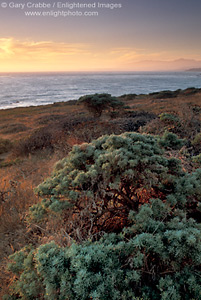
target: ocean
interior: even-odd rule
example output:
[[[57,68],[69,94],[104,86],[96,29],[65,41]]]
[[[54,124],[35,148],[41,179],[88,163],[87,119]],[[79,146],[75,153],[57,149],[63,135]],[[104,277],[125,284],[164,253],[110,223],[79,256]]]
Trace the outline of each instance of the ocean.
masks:
[[[108,93],[117,96],[133,93],[138,94],[146,94],[152,92],[156,92],[164,90],[170,90],[185,89],[189,87],[201,88],[201,73],[197,72],[142,72],[128,73],[124,73],[17,73],[0,73],[0,109],[4,109],[18,107],[23,107],[49,104],[57,102],[73,100],[77,99],[81,96],[89,94],[100,93]]]

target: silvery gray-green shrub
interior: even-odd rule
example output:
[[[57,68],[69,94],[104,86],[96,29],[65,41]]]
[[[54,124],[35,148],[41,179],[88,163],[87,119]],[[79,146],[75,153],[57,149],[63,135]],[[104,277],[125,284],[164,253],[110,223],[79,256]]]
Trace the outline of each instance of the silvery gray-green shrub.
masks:
[[[201,168],[190,174],[182,170],[179,160],[167,158],[158,138],[148,135],[142,135],[134,133],[125,133],[118,136],[105,136],[98,139],[89,144],[76,145],[68,156],[57,164],[51,177],[45,180],[37,189],[38,194],[45,199],[31,208],[29,222],[47,222],[49,218],[56,217],[65,219],[67,233],[73,237],[74,241],[69,247],[60,247],[53,242],[36,247],[28,246],[12,255],[9,270],[14,273],[16,279],[11,288],[10,293],[5,299],[10,300],[18,299],[77,300],[135,300],[139,299],[172,300],[201,300],[201,216],[200,212],[201,192]]]
[[[96,94],[87,95],[83,96],[78,99],[78,104],[82,103],[87,109],[90,112],[95,116],[93,117],[99,117],[101,116],[103,111],[112,109],[113,111],[116,109],[125,108],[125,106],[123,102],[121,101],[116,97],[111,96],[110,94],[104,93],[100,94],[96,93]]]
[[[17,299],[80,300],[98,299],[103,300],[113,300],[154,299],[163,300],[170,299],[178,300],[201,299],[201,273],[200,269],[201,263],[201,226],[192,219],[187,219],[184,212],[180,210],[176,210],[159,199],[154,199],[148,204],[142,205],[138,213],[130,212],[130,226],[126,228],[119,234],[112,233],[106,234],[98,241],[94,242],[86,241],[80,244],[75,243],[68,247],[60,247],[53,242],[34,249],[27,247],[11,256],[12,262],[8,268],[16,275],[16,280],[11,289],[11,294],[4,299]]]
[[[30,219],[35,222],[39,222],[57,216],[61,217],[66,220],[66,231],[76,239],[80,236],[81,238],[86,239],[102,232],[120,232],[124,226],[129,225],[128,215],[131,210],[138,212],[141,205],[150,199],[161,197],[163,200],[168,195],[174,192],[179,177],[185,176],[180,165],[180,161],[173,158],[169,159],[164,156],[164,152],[160,146],[157,139],[150,135],[143,135],[135,133],[125,133],[121,135],[104,136],[88,144],[83,144],[79,146],[75,146],[66,158],[58,162],[51,177],[45,180],[36,190],[39,195],[44,199],[30,209]]]

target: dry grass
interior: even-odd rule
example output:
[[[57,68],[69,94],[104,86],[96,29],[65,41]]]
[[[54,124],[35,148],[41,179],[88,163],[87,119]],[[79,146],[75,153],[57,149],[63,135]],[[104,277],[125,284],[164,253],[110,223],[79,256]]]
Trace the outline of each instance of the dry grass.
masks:
[[[0,281],[2,286],[0,289],[0,299],[2,299],[3,294],[5,294],[9,280],[9,274],[7,274],[5,267],[9,255],[23,247],[28,243],[32,243],[37,242],[37,237],[34,232],[27,232],[26,215],[29,207],[38,201],[38,200],[34,193],[34,188],[46,178],[51,173],[52,167],[59,158],[55,156],[50,158],[47,154],[46,157],[32,157],[28,158],[21,163],[17,165],[1,169],[0,174],[0,239]]]
[[[35,187],[50,175],[53,166],[57,161],[65,156],[71,149],[74,144],[79,144],[93,140],[104,134],[119,134],[127,129],[131,124],[135,129],[134,119],[122,112],[118,119],[111,120],[109,116],[103,114],[102,118],[98,120],[93,119],[81,106],[65,103],[58,103],[52,105],[4,110],[0,110],[0,138],[11,140],[14,145],[12,151],[16,151],[16,145],[21,143],[21,149],[26,155],[15,152],[15,158],[19,160],[14,160],[11,152],[2,154],[2,159],[8,167],[0,168],[0,276],[0,280],[2,287],[0,290],[0,300],[6,291],[9,280],[9,276],[5,269],[7,258],[8,256],[28,243],[43,243],[53,239],[62,245],[68,245],[70,242],[69,236],[62,230],[65,226],[52,219],[45,228],[34,226],[27,228],[26,219],[28,208],[38,201],[33,191]],[[141,96],[125,97],[125,102],[132,110],[140,112],[144,111],[149,113],[158,115],[164,112],[176,114],[183,122],[183,126],[185,133],[189,138],[195,136],[198,132],[196,130],[196,122],[200,122],[200,116],[192,113],[192,107],[197,106],[201,107],[201,92],[187,96],[183,95],[176,98],[161,98],[157,99],[152,96]],[[159,119],[156,119],[147,124],[147,130],[158,134],[163,132]],[[48,129],[49,135],[47,144],[42,143]],[[184,169],[188,169],[191,167],[185,164],[185,157],[179,157],[183,162]],[[41,144],[37,151],[33,151],[33,148]],[[143,121],[150,121],[151,119],[144,118]],[[28,148],[24,147],[28,141]],[[177,152],[173,155],[177,157]],[[38,135],[38,132],[43,133]]]
[[[31,107],[19,108],[0,110],[0,137],[5,138],[16,140],[31,134],[35,130],[40,127],[44,125],[40,123],[40,119],[46,118],[46,120],[48,123],[52,120],[52,116],[58,115],[64,117],[67,115],[72,115],[77,114],[82,109],[76,105],[70,104],[68,102],[59,103],[50,105]],[[1,130],[5,131],[3,130],[6,128],[11,129],[11,132],[6,133],[2,133]],[[22,127],[27,130],[22,130],[19,133],[19,123],[22,129]],[[16,128],[16,132],[12,131],[11,127]],[[48,120],[49,117],[49,121]]]
[[[156,99],[149,95],[145,96],[137,97],[132,100],[127,101],[126,104],[130,106],[133,109],[139,110],[143,110],[157,114],[159,114],[163,112],[174,112],[179,114],[183,112],[181,111],[190,105],[193,106],[197,105],[201,107],[201,92],[199,92],[195,94],[188,97],[189,96],[181,96],[174,98],[164,98]]]

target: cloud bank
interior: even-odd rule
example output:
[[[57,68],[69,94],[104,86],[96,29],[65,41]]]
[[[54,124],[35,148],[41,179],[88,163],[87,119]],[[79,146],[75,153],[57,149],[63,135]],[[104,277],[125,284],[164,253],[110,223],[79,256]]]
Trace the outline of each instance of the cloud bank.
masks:
[[[11,37],[9,38],[0,38],[0,71],[3,72],[7,71],[11,72],[28,71],[32,72],[33,71],[159,71],[184,70],[190,68],[201,67],[201,61],[193,59],[182,59],[176,58],[174,60],[170,54],[164,51],[158,52],[150,52],[145,49],[136,49],[129,47],[106,48],[101,50],[94,48],[92,44],[76,43],[70,43],[47,41],[19,40]]]

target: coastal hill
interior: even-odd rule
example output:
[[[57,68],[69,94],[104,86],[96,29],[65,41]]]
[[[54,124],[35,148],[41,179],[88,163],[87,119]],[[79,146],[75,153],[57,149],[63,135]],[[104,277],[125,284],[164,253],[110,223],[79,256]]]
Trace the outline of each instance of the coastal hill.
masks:
[[[83,230],[88,227],[78,222],[85,221],[85,212],[81,212],[81,218],[77,217],[78,208],[87,207],[85,204],[78,207],[69,224],[66,212],[59,214],[60,202],[50,204],[41,201],[34,191],[50,175],[56,163],[56,173],[63,171],[63,158],[72,159],[66,166],[79,165],[79,171],[85,168],[83,160],[94,151],[94,159],[87,158],[86,163],[88,169],[92,164],[93,178],[98,174],[97,183],[92,187],[98,196],[97,188],[102,177],[94,170],[96,159],[111,158],[115,170],[114,177],[121,173],[118,168],[124,169],[127,164],[124,159],[129,152],[122,148],[130,144],[130,138],[139,139],[131,145],[137,154],[130,160],[133,169],[138,164],[136,168],[135,179],[139,184],[139,188],[134,194],[140,201],[138,221],[140,225],[120,236],[115,237],[111,235],[111,241],[105,240],[103,248],[99,242],[90,244],[91,239],[100,239],[98,227],[101,223],[103,232],[107,228],[108,232],[118,234],[123,227],[129,225],[128,214],[128,206],[121,208],[122,203],[118,204],[115,208],[120,217],[106,215],[96,221],[96,225],[93,236],[87,236],[88,240],[84,251],[90,250],[93,257],[90,272],[94,272],[94,261],[100,268],[100,272],[111,269],[116,275],[115,265],[108,269],[106,260],[120,250],[121,259],[117,258],[117,263],[121,262],[120,268],[134,266],[133,255],[123,258],[124,251],[119,248],[121,244],[114,244],[126,236],[126,241],[132,233],[145,229],[141,236],[148,236],[147,230],[153,230],[148,234],[163,233],[163,226],[159,227],[159,218],[162,224],[172,230],[172,226],[179,222],[180,232],[188,226],[192,226],[187,232],[198,232],[193,227],[199,225],[201,218],[199,211],[195,211],[194,207],[200,196],[199,187],[201,158],[201,89],[192,87],[184,90],[168,91],[163,91],[147,94],[129,94],[118,97],[126,106],[118,110],[105,110],[99,119],[82,105],[78,105],[77,101],[62,102],[49,105],[0,110],[0,266],[0,299],[7,293],[10,282],[18,282],[22,295],[28,291],[34,300],[44,293],[42,285],[37,296],[33,296],[37,289],[30,290],[32,282],[30,274],[37,274],[41,276],[40,271],[35,272],[35,261],[31,262],[32,254],[25,261],[28,267],[25,282],[29,288],[24,288],[23,276],[12,275],[18,269],[14,266],[10,273],[6,269],[7,261],[9,256],[27,245],[33,245],[35,253],[48,250],[49,244],[55,252],[50,255],[44,255],[45,259],[55,257],[56,262],[48,271],[47,282],[50,273],[63,263],[62,249],[71,245],[76,238],[67,231],[73,229],[77,233],[78,225]],[[175,280],[180,280],[180,260],[175,259],[173,263],[163,261],[163,254],[157,255],[150,252],[150,247],[154,250],[159,243],[156,239],[156,243],[148,247],[145,265],[140,261],[140,271],[136,278],[144,274],[136,291],[141,298],[141,284],[147,281],[152,285],[158,294],[158,276],[165,278],[166,272],[169,286],[170,276],[177,276]],[[175,209],[177,199],[170,194],[173,185],[177,193],[182,193],[181,199],[194,199],[188,209],[188,202],[180,221],[181,203],[171,224],[168,223]],[[194,236],[186,242],[175,244],[183,256],[183,250],[188,243],[192,243],[196,254],[200,241],[200,231],[199,240],[194,242]],[[123,158],[122,164],[116,165],[115,156],[109,152],[119,150],[114,147],[123,149],[123,155],[117,154],[117,158]],[[182,256],[181,271],[186,264],[191,269],[192,257],[187,258]],[[102,149],[96,139],[105,134],[107,142]],[[172,210],[166,209],[163,202],[166,197],[173,202]],[[44,208],[52,213],[50,218],[43,219]],[[187,188],[178,185],[176,190],[174,184],[184,184],[182,180],[189,180]],[[140,165],[142,161],[141,150],[144,151],[146,168]],[[15,258],[21,263],[26,252],[21,252],[20,256]],[[195,220],[184,223],[183,219],[186,215]],[[107,163],[101,168],[105,171],[103,178],[107,178]],[[149,186],[150,181],[153,186],[150,190],[146,190],[142,183]],[[139,248],[138,259],[146,252]],[[110,204],[116,203],[119,198],[115,195]],[[79,189],[72,190],[70,196],[74,197]],[[159,184],[164,175],[168,181]],[[126,170],[125,175],[131,178],[130,170]],[[116,189],[116,180],[111,184],[112,189]],[[19,273],[23,272],[24,265],[19,266]],[[177,237],[175,233],[171,240],[173,244]],[[96,255],[106,255],[98,261]],[[56,284],[60,284],[60,278],[56,275]],[[72,298],[65,295],[65,299],[82,299],[77,297]],[[68,156],[74,145],[82,145],[74,148],[73,152]],[[56,287],[54,292],[59,294],[61,289]],[[84,183],[83,188],[90,186],[90,182]],[[77,241],[78,248],[82,240],[82,236]],[[51,266],[52,261],[48,261],[44,266]],[[169,249],[168,239],[164,249]],[[156,219],[152,220],[153,214],[157,212]],[[148,208],[150,198],[153,206]],[[75,262],[83,260],[75,257],[74,266]],[[171,258],[178,251],[172,251]],[[80,150],[84,153],[80,160]],[[146,230],[146,220],[150,222]],[[115,284],[113,288],[118,289],[119,285]],[[46,188],[46,192],[51,192],[50,188]],[[92,227],[88,222],[89,232]],[[58,248],[50,241],[55,241]],[[27,251],[33,246],[26,246]],[[56,255],[61,255],[57,262]],[[185,253],[193,254],[187,249]],[[106,299],[113,299],[114,290],[111,297]],[[75,274],[69,277],[74,280]],[[98,151],[102,151],[101,155],[97,155]],[[121,280],[124,285],[125,276]],[[72,178],[64,177],[65,181]],[[40,219],[37,223],[34,217]],[[108,248],[109,254],[104,254]],[[101,262],[105,263],[103,270]],[[194,294],[193,299],[199,299]],[[140,207],[144,205],[144,212]],[[168,213],[166,222],[164,217]],[[96,247],[100,247],[96,254]],[[89,197],[87,193],[83,198]],[[147,176],[142,176],[145,171]],[[63,200],[63,195],[58,200]],[[154,212],[149,212],[154,207]],[[118,140],[123,138],[125,142]],[[83,290],[87,285],[83,284]],[[148,239],[145,244],[152,240]],[[107,188],[111,187],[109,182]],[[183,299],[185,295],[181,292]],[[135,288],[134,284],[129,285]],[[65,182],[61,182],[61,187]],[[42,244],[45,248],[40,248]],[[36,258],[40,258],[37,253]]]
[[[190,69],[185,70],[188,72],[201,72],[201,68],[192,68]]]

